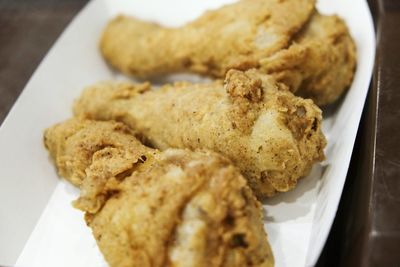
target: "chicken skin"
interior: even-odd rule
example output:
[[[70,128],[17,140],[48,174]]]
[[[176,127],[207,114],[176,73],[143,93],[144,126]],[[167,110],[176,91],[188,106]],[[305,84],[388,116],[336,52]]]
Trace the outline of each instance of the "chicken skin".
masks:
[[[316,13],[298,35],[294,39],[292,43],[289,47],[278,52],[271,56],[260,61],[260,71],[274,76],[277,80],[286,84],[297,95],[307,98],[313,99],[315,103],[321,106],[335,102],[352,83],[356,65],[356,50],[355,45],[343,20],[336,16],[323,16]]]
[[[156,24],[142,21],[126,16],[118,16],[107,25],[100,42],[100,49],[106,59],[114,66],[126,73],[144,77],[165,73],[187,70],[222,78],[230,68],[246,69],[257,66],[260,58],[266,57],[288,46],[292,36],[300,30],[314,11],[315,0],[243,0],[213,11],[209,11],[196,20],[182,27],[174,29],[166,28]]]
[[[313,164],[324,159],[323,149],[327,143],[321,129],[321,111],[312,101],[296,97],[272,78],[252,70],[245,72],[232,70],[227,73],[225,81],[217,81],[207,84],[179,83],[165,86],[158,90],[151,90],[150,84],[108,83],[99,83],[85,90],[75,104],[74,111],[77,116],[89,119],[122,121],[131,127],[151,145],[162,150],[169,148],[208,149],[222,154],[231,160],[248,180],[250,186],[259,198],[274,195],[277,191],[284,192],[294,188],[298,179],[308,174]]]
[[[135,133],[121,123],[109,121],[105,122],[72,119],[46,130],[45,143],[61,175],[81,188],[81,196],[73,205],[85,212],[85,218],[106,260],[111,267],[162,267],[166,266],[209,267],[233,267],[237,266],[272,267],[274,263],[272,252],[263,228],[261,206],[237,169],[231,165],[230,161],[215,153],[206,151],[192,152],[188,150],[169,149],[163,152],[145,147],[134,137]]]
[[[315,0],[242,0],[206,13],[196,20],[178,28],[166,28],[156,24],[121,15],[112,20],[106,27],[100,40],[100,49],[105,59],[113,66],[125,73],[141,77],[148,77],[163,74],[186,71],[222,78],[229,69],[247,70],[251,68],[257,68],[264,73],[270,74],[288,85],[290,90],[296,94],[313,99],[318,106],[333,103],[350,85],[354,75],[356,59],[354,43],[343,20],[335,16],[322,16],[315,10]]]

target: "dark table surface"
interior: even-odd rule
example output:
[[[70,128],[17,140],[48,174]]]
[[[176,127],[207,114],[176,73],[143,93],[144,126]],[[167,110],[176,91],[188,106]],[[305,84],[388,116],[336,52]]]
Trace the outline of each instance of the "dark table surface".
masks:
[[[400,67],[400,0],[369,0],[374,15],[378,37],[377,58],[373,81],[364,111],[343,194],[337,215],[329,237],[317,266],[371,266],[400,267],[400,141],[399,137],[400,131]],[[3,121],[16,99],[36,68],[56,39],[78,11],[86,4],[87,0],[0,0],[0,123]]]

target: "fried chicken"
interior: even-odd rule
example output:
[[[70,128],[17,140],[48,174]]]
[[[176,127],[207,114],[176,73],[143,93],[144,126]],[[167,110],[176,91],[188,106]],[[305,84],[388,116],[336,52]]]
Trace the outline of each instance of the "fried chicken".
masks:
[[[122,267],[207,266],[238,267],[243,266],[272,267],[274,263],[273,255],[263,228],[261,206],[239,172],[227,159],[213,152],[170,149],[162,152],[145,147],[134,137],[134,133],[123,124],[110,121],[101,122],[73,119],[46,130],[45,143],[61,174],[66,178],[81,187],[81,197],[73,204],[85,212],[86,222],[92,229],[95,238],[107,262],[113,267]]]
[[[100,120],[115,120],[124,122],[140,134],[153,146],[162,150],[169,148],[208,149],[221,153],[230,159],[241,171],[258,197],[273,196],[277,191],[284,192],[294,188],[298,179],[308,174],[313,164],[324,159],[323,149],[327,143],[320,127],[322,118],[320,109],[312,101],[296,97],[272,78],[252,70],[245,72],[232,70],[227,73],[225,81],[217,81],[207,84],[178,83],[173,85],[167,85],[158,90],[150,90],[150,84],[109,83],[99,83],[85,90],[75,105],[74,111],[76,115],[84,118]]]
[[[321,106],[335,102],[351,84],[353,79],[356,63],[356,50],[355,45],[343,20],[336,16],[323,16],[316,13],[311,19],[305,27],[294,39],[291,46],[274,54],[273,56],[260,60],[260,72],[267,73],[273,75],[277,80],[286,84],[297,95],[307,98],[313,99],[315,103]]]
[[[106,28],[101,39],[100,48],[105,58],[114,66],[126,73],[142,76],[149,76],[157,74],[187,70],[219,77],[223,77],[229,69],[234,68],[247,69],[259,65],[258,60],[268,56],[288,46],[292,35],[299,31],[309,18],[314,9],[315,0],[243,0],[213,11],[209,11],[196,20],[182,27],[173,29],[125,16],[119,16],[110,22]]]
[[[355,69],[355,45],[344,22],[336,16],[323,16],[315,12],[315,0],[242,0],[236,3],[224,6],[219,9],[207,12],[198,19],[179,28],[166,28],[156,24],[121,15],[110,22],[104,30],[100,43],[101,52],[107,61],[116,68],[128,74],[145,77],[182,71],[188,71],[222,78],[229,69],[245,70],[258,67],[262,72],[271,74],[288,85],[291,91],[305,97],[311,98],[319,105],[325,105],[334,102],[351,84]]]

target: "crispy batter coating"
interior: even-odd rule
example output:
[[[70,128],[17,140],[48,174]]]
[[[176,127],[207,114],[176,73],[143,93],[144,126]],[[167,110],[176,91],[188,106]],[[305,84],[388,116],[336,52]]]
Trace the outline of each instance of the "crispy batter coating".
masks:
[[[148,151],[137,139],[132,137],[136,134],[127,127],[120,123],[99,123],[94,127],[86,127],[95,123],[89,121],[69,120],[69,121],[56,125],[46,130],[44,136],[44,142],[51,155],[56,161],[57,168],[60,176],[65,177],[73,184],[77,186],[81,186],[83,181],[86,176],[86,169],[90,164],[93,158],[93,152],[104,149],[108,150],[126,148],[133,148],[134,150],[130,151],[130,158],[137,158],[141,155],[146,155]],[[118,165],[123,163],[119,160]]]
[[[77,169],[85,168],[85,174],[81,179],[81,196],[75,203],[76,207],[86,212],[85,219],[91,228],[99,246],[107,261],[112,267],[203,266],[240,267],[244,266],[265,267],[272,267],[275,262],[263,228],[261,206],[252,193],[245,180],[229,161],[216,153],[171,149],[161,152],[145,147],[138,142],[126,126],[112,121],[103,122],[85,121],[73,119],[48,129],[45,134],[45,143],[56,163],[69,181]],[[72,157],[75,151],[80,155],[92,155],[88,161],[86,157],[78,157],[73,164],[65,164],[62,159]]]
[[[273,75],[279,81],[288,85],[292,92],[303,97],[313,99],[315,103],[321,106],[332,103],[338,99],[346,89],[348,89],[352,82],[356,65],[356,50],[355,45],[343,20],[336,16],[322,16],[317,13],[311,17],[310,21],[294,39],[291,46],[286,49],[282,50],[270,57],[260,60],[261,64],[260,71]]]
[[[76,103],[74,110],[76,115],[91,119],[123,121],[146,138],[151,145],[162,150],[169,148],[209,149],[221,153],[230,159],[239,167],[258,197],[271,196],[277,191],[284,192],[294,188],[298,179],[308,174],[313,164],[324,159],[323,149],[327,143],[320,127],[322,118],[320,109],[312,101],[296,97],[272,78],[252,70],[246,72],[230,70],[224,82],[218,81],[208,84],[179,83],[165,86],[159,90],[151,90],[148,83],[134,85],[126,83],[99,83],[85,90]]]
[[[280,81],[286,83],[291,91],[301,96],[313,99],[316,104],[323,105],[334,103],[350,85],[354,76],[356,61],[355,45],[343,20],[335,16],[323,16],[314,10],[314,0],[243,0],[214,11],[209,11],[195,21],[177,29],[171,29],[125,16],[120,16],[111,21],[104,30],[100,45],[102,53],[108,62],[125,73],[143,77],[180,71],[190,71],[222,78],[229,69],[245,70],[258,67],[262,72],[273,75]]]
[[[179,28],[166,28],[156,24],[121,15],[112,20],[107,26],[101,39],[100,48],[103,55],[112,65],[126,73],[144,77],[160,74],[186,70],[218,77],[223,77],[230,68],[247,69],[259,66],[259,59],[266,57],[288,46],[293,35],[299,31],[313,13],[315,0],[243,0],[236,3],[224,6],[219,9],[207,12],[198,19]]]
[[[85,204],[85,211],[97,212],[103,204],[107,196],[104,193],[106,184],[112,185],[119,182],[108,178],[111,177],[118,177],[127,175],[138,168],[138,164],[142,163],[148,159],[153,158],[156,151],[143,146],[140,141],[135,138],[135,133],[122,123],[110,122],[96,122],[83,120],[72,119],[56,125],[46,130],[44,136],[44,143],[51,156],[55,161],[59,175],[66,178],[71,183],[81,188],[81,193],[82,197],[75,203],[79,207]],[[96,177],[96,180],[87,179],[88,175],[90,177]]]

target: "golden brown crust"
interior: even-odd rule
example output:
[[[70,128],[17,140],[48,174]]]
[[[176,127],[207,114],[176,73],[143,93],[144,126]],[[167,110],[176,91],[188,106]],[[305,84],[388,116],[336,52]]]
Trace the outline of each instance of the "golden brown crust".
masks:
[[[214,11],[210,11],[191,23],[176,29],[170,29],[121,15],[109,23],[102,36],[100,48],[105,58],[115,67],[128,74],[144,77],[180,71],[190,71],[222,78],[229,69],[247,70],[253,68],[257,68],[264,72],[272,75],[278,80],[288,85],[291,91],[301,96],[313,99],[316,104],[323,105],[332,103],[339,98],[352,82],[355,70],[356,61],[355,44],[344,21],[336,16],[322,16],[315,9],[315,0],[243,0]]]
[[[316,13],[302,31],[295,37],[291,46],[281,51],[270,57],[265,58],[260,61],[260,70],[272,75],[279,81],[287,84],[292,92],[303,97],[313,99],[315,103],[321,106],[332,103],[338,99],[351,84],[354,75],[356,64],[356,50],[355,45],[343,20],[336,16],[323,16]]]
[[[233,128],[237,128],[244,133],[249,133],[256,119],[257,119],[260,107],[259,103],[262,102],[263,94],[262,81],[257,77],[253,78],[243,72],[235,70],[229,70],[226,76],[225,85],[227,94],[229,95],[232,102],[231,108],[228,114],[228,116],[232,122]]]
[[[46,147],[49,151],[51,156],[55,161],[59,174],[75,185],[80,187],[82,191],[81,198],[74,204],[78,207],[85,205],[87,211],[95,212],[100,209],[107,196],[104,194],[105,188],[112,188],[115,183],[118,183],[118,179],[129,174],[136,168],[138,163],[143,163],[144,159],[151,158],[154,151],[145,147],[134,137],[134,132],[122,123],[112,122],[106,123],[72,119],[56,125],[46,130],[44,136],[44,142]],[[99,172],[103,176],[98,176]]]
[[[86,167],[91,163],[93,157],[97,157],[100,155],[94,155],[95,152],[105,151],[113,148],[136,147],[141,143],[133,137],[134,133],[127,127],[123,124],[119,123],[109,124],[96,124],[92,127],[87,127],[88,123],[87,121],[70,120],[61,124],[58,124],[46,130],[44,136],[44,143],[53,158],[57,160],[56,164],[60,175],[64,177],[68,177],[69,181],[75,185],[79,186],[83,183],[83,178],[86,176],[85,171]],[[129,153],[138,154],[144,153],[141,151],[131,151]],[[96,144],[95,148],[92,144]],[[131,138],[126,138],[132,136]]]
[[[110,22],[104,30],[100,43],[100,48],[103,55],[112,65],[128,74],[144,77],[165,73],[187,70],[222,78],[230,68],[245,70],[259,66],[258,59],[268,56],[288,46],[292,36],[300,30],[313,12],[315,0],[242,0],[236,3],[224,6],[216,10],[206,12],[196,20],[176,29],[162,27],[153,23],[149,23],[125,16],[119,16]]]
[[[74,205],[86,212],[86,221],[91,228],[101,250],[110,266],[120,267],[147,266],[152,267],[173,266],[270,267],[274,266],[274,259],[263,228],[261,206],[252,193],[245,180],[226,158],[211,152],[194,152],[170,149],[161,153],[143,146],[136,140],[130,131],[120,131],[121,124],[109,121],[101,122],[73,119],[49,129],[46,133],[46,144],[55,160],[57,167],[65,168],[60,159],[70,150],[86,155],[88,146],[93,157],[89,160],[83,160],[79,165],[68,165],[69,170],[63,173],[69,181],[75,171],[84,165],[85,174],[82,178],[81,195]],[[105,143],[117,145],[102,148],[105,137],[109,138]],[[65,150],[55,152],[53,147],[61,147]],[[119,147],[122,138],[124,145]],[[143,160],[143,155],[150,156]],[[71,136],[67,139],[60,136]]]
[[[259,197],[270,196],[277,191],[284,192],[294,188],[298,179],[306,175],[314,163],[324,158],[323,152],[326,142],[320,127],[322,117],[320,109],[311,101],[297,97],[285,90],[271,78],[252,70],[247,72],[233,71],[229,72],[224,86],[220,81],[208,84],[192,84],[188,83],[172,85],[167,85],[160,89],[147,91],[141,94],[136,94],[129,98],[117,99],[112,97],[122,88],[130,88],[134,90],[137,85],[131,85],[112,83],[101,83],[85,90],[75,105],[75,114],[90,119],[108,120],[112,119],[125,122],[145,137],[154,146],[160,149],[166,149],[171,147],[195,149],[204,148],[219,152],[231,159],[239,168],[248,180],[250,185]],[[261,81],[262,92],[259,90]]]

